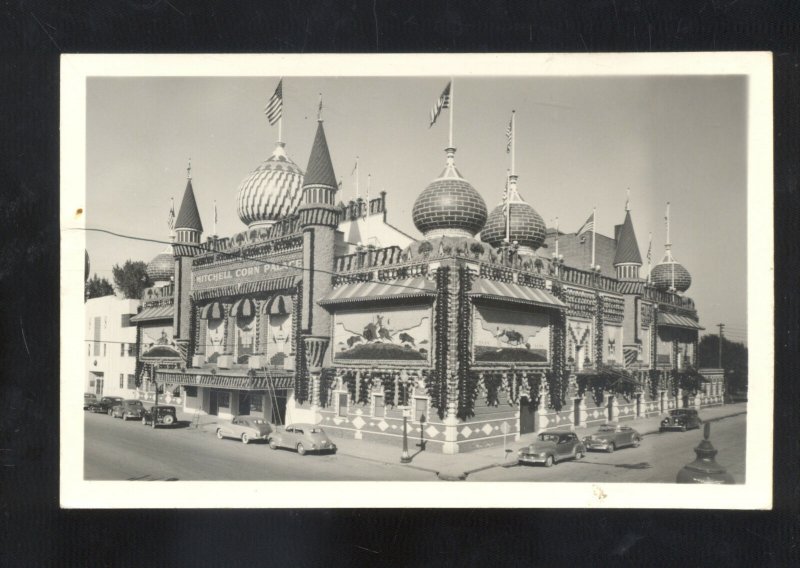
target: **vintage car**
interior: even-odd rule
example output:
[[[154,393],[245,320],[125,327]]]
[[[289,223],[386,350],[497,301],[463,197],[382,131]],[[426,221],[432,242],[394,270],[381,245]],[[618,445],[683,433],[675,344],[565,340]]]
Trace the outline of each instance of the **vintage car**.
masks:
[[[528,446],[518,451],[518,464],[534,463],[542,463],[546,467],[550,467],[555,463],[568,459],[581,459],[585,453],[585,448],[574,432],[566,432],[553,431],[540,433],[536,440]]]
[[[627,446],[638,447],[641,441],[641,435],[631,427],[612,422],[608,422],[600,426],[596,433],[583,438],[583,443],[587,451],[592,450],[602,450],[610,453],[619,448]]]
[[[685,431],[694,428],[700,428],[702,421],[695,409],[690,409],[685,408],[681,409],[674,409],[669,411],[669,416],[665,417],[661,422],[659,431],[676,430]]]
[[[112,417],[120,418],[127,421],[130,418],[137,419],[141,419],[145,411],[144,407],[141,401],[133,399],[128,400],[124,400],[120,403],[112,407],[111,412]]]
[[[296,450],[300,455],[304,455],[310,451],[321,452],[325,451],[335,453],[337,449],[336,445],[330,440],[321,427],[312,424],[299,423],[295,424],[290,424],[283,427],[278,426],[271,434],[268,441],[271,449],[276,449],[279,447],[287,448]]]
[[[103,397],[99,400],[88,404],[88,410],[93,413],[106,413],[111,415],[111,411],[114,406],[120,403],[123,399],[122,397],[114,396],[106,396],[108,397]]]
[[[83,409],[86,410],[89,408],[89,405],[97,402],[97,398],[95,394],[91,393],[85,393],[84,396],[84,404]]]
[[[171,426],[177,422],[176,410],[174,406],[164,406],[160,405],[145,409],[141,420],[143,425],[152,424],[154,428],[159,425]]]
[[[265,419],[248,416],[234,416],[230,422],[224,422],[219,425],[216,430],[216,434],[218,439],[229,438],[240,439],[244,444],[248,444],[251,440],[259,440],[266,441],[272,429],[270,425]]]

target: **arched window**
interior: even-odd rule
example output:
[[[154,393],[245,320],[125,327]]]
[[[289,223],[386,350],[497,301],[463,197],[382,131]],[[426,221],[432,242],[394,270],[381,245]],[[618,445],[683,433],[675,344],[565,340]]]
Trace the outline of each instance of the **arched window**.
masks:
[[[243,298],[236,301],[231,308],[231,316],[236,318],[236,324],[235,351],[237,358],[237,362],[242,363],[246,362],[246,358],[255,353],[255,316],[256,312],[253,300],[249,298]]]
[[[224,353],[225,327],[225,317],[224,308],[220,302],[213,302],[202,308],[200,315],[201,320],[206,320],[206,331],[203,345],[201,347],[205,355],[208,360],[215,361],[216,357]]]
[[[292,353],[292,302],[289,296],[275,296],[265,306],[267,320],[266,345],[266,352],[269,364],[276,366],[283,366],[284,362]]]

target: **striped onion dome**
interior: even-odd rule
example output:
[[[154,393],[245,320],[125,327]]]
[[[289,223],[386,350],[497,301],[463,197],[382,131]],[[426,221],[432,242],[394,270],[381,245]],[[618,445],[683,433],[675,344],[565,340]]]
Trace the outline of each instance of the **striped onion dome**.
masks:
[[[522,199],[517,190],[516,183],[516,176],[510,176],[514,178],[509,185],[509,236],[511,242],[518,241],[520,254],[532,254],[543,245],[546,235],[546,226],[543,219],[536,210]],[[506,216],[502,201],[490,214],[481,234],[482,241],[496,248],[501,246],[505,240],[506,234]]]
[[[238,192],[237,203],[237,211],[241,221],[251,228],[271,224],[295,213],[302,200],[303,171],[286,155],[283,142],[278,142],[273,154],[241,182]]]
[[[439,177],[431,182],[416,199],[412,212],[413,222],[426,238],[442,236],[453,236],[472,237],[482,229],[487,219],[487,208],[484,200],[474,187],[461,175],[454,165],[455,148],[447,148],[447,165]]]
[[[652,284],[658,289],[663,291],[667,291],[672,287],[674,282],[674,287],[677,292],[685,292],[690,286],[692,281],[691,276],[686,268],[672,258],[671,252],[668,250],[661,262],[652,268],[650,275]]]
[[[150,280],[155,283],[160,282],[168,282],[174,276],[175,262],[171,246],[170,246],[152,259],[146,267],[146,272]]]

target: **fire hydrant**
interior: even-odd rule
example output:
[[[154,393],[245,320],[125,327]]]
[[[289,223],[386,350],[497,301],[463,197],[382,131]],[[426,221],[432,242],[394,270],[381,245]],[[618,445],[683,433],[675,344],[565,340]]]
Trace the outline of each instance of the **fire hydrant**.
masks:
[[[697,456],[695,460],[682,468],[679,472],[676,479],[676,483],[701,484],[735,484],[733,477],[728,473],[726,469],[717,463],[714,458],[718,452],[713,446],[709,440],[710,432],[710,423],[705,423],[704,428],[704,438],[694,450]]]

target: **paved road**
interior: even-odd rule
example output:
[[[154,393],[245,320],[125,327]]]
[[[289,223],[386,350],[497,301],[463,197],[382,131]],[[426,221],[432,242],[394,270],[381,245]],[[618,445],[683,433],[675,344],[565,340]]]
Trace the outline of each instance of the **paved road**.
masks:
[[[678,472],[684,465],[694,460],[695,456],[693,449],[703,438],[701,429],[687,432],[669,432],[645,436],[640,447],[620,449],[612,454],[601,452],[591,452],[580,461],[565,461],[548,468],[540,466],[518,466],[490,469],[468,475],[467,481],[552,481],[609,482],[650,482],[673,483]],[[728,469],[737,483],[745,483],[745,453],[746,415],[740,415],[712,423],[710,440],[718,452],[717,461]]]
[[[284,450],[270,450],[266,444],[256,443],[245,445],[235,440],[219,440],[211,433],[187,427],[187,423],[180,423],[179,427],[151,429],[134,420],[126,422],[100,414],[87,413],[85,415],[85,440],[84,475],[87,480],[127,480],[131,479],[154,480],[231,480],[242,481],[265,480],[355,480],[436,481],[435,474],[403,466],[389,466],[341,455],[300,455]]]

